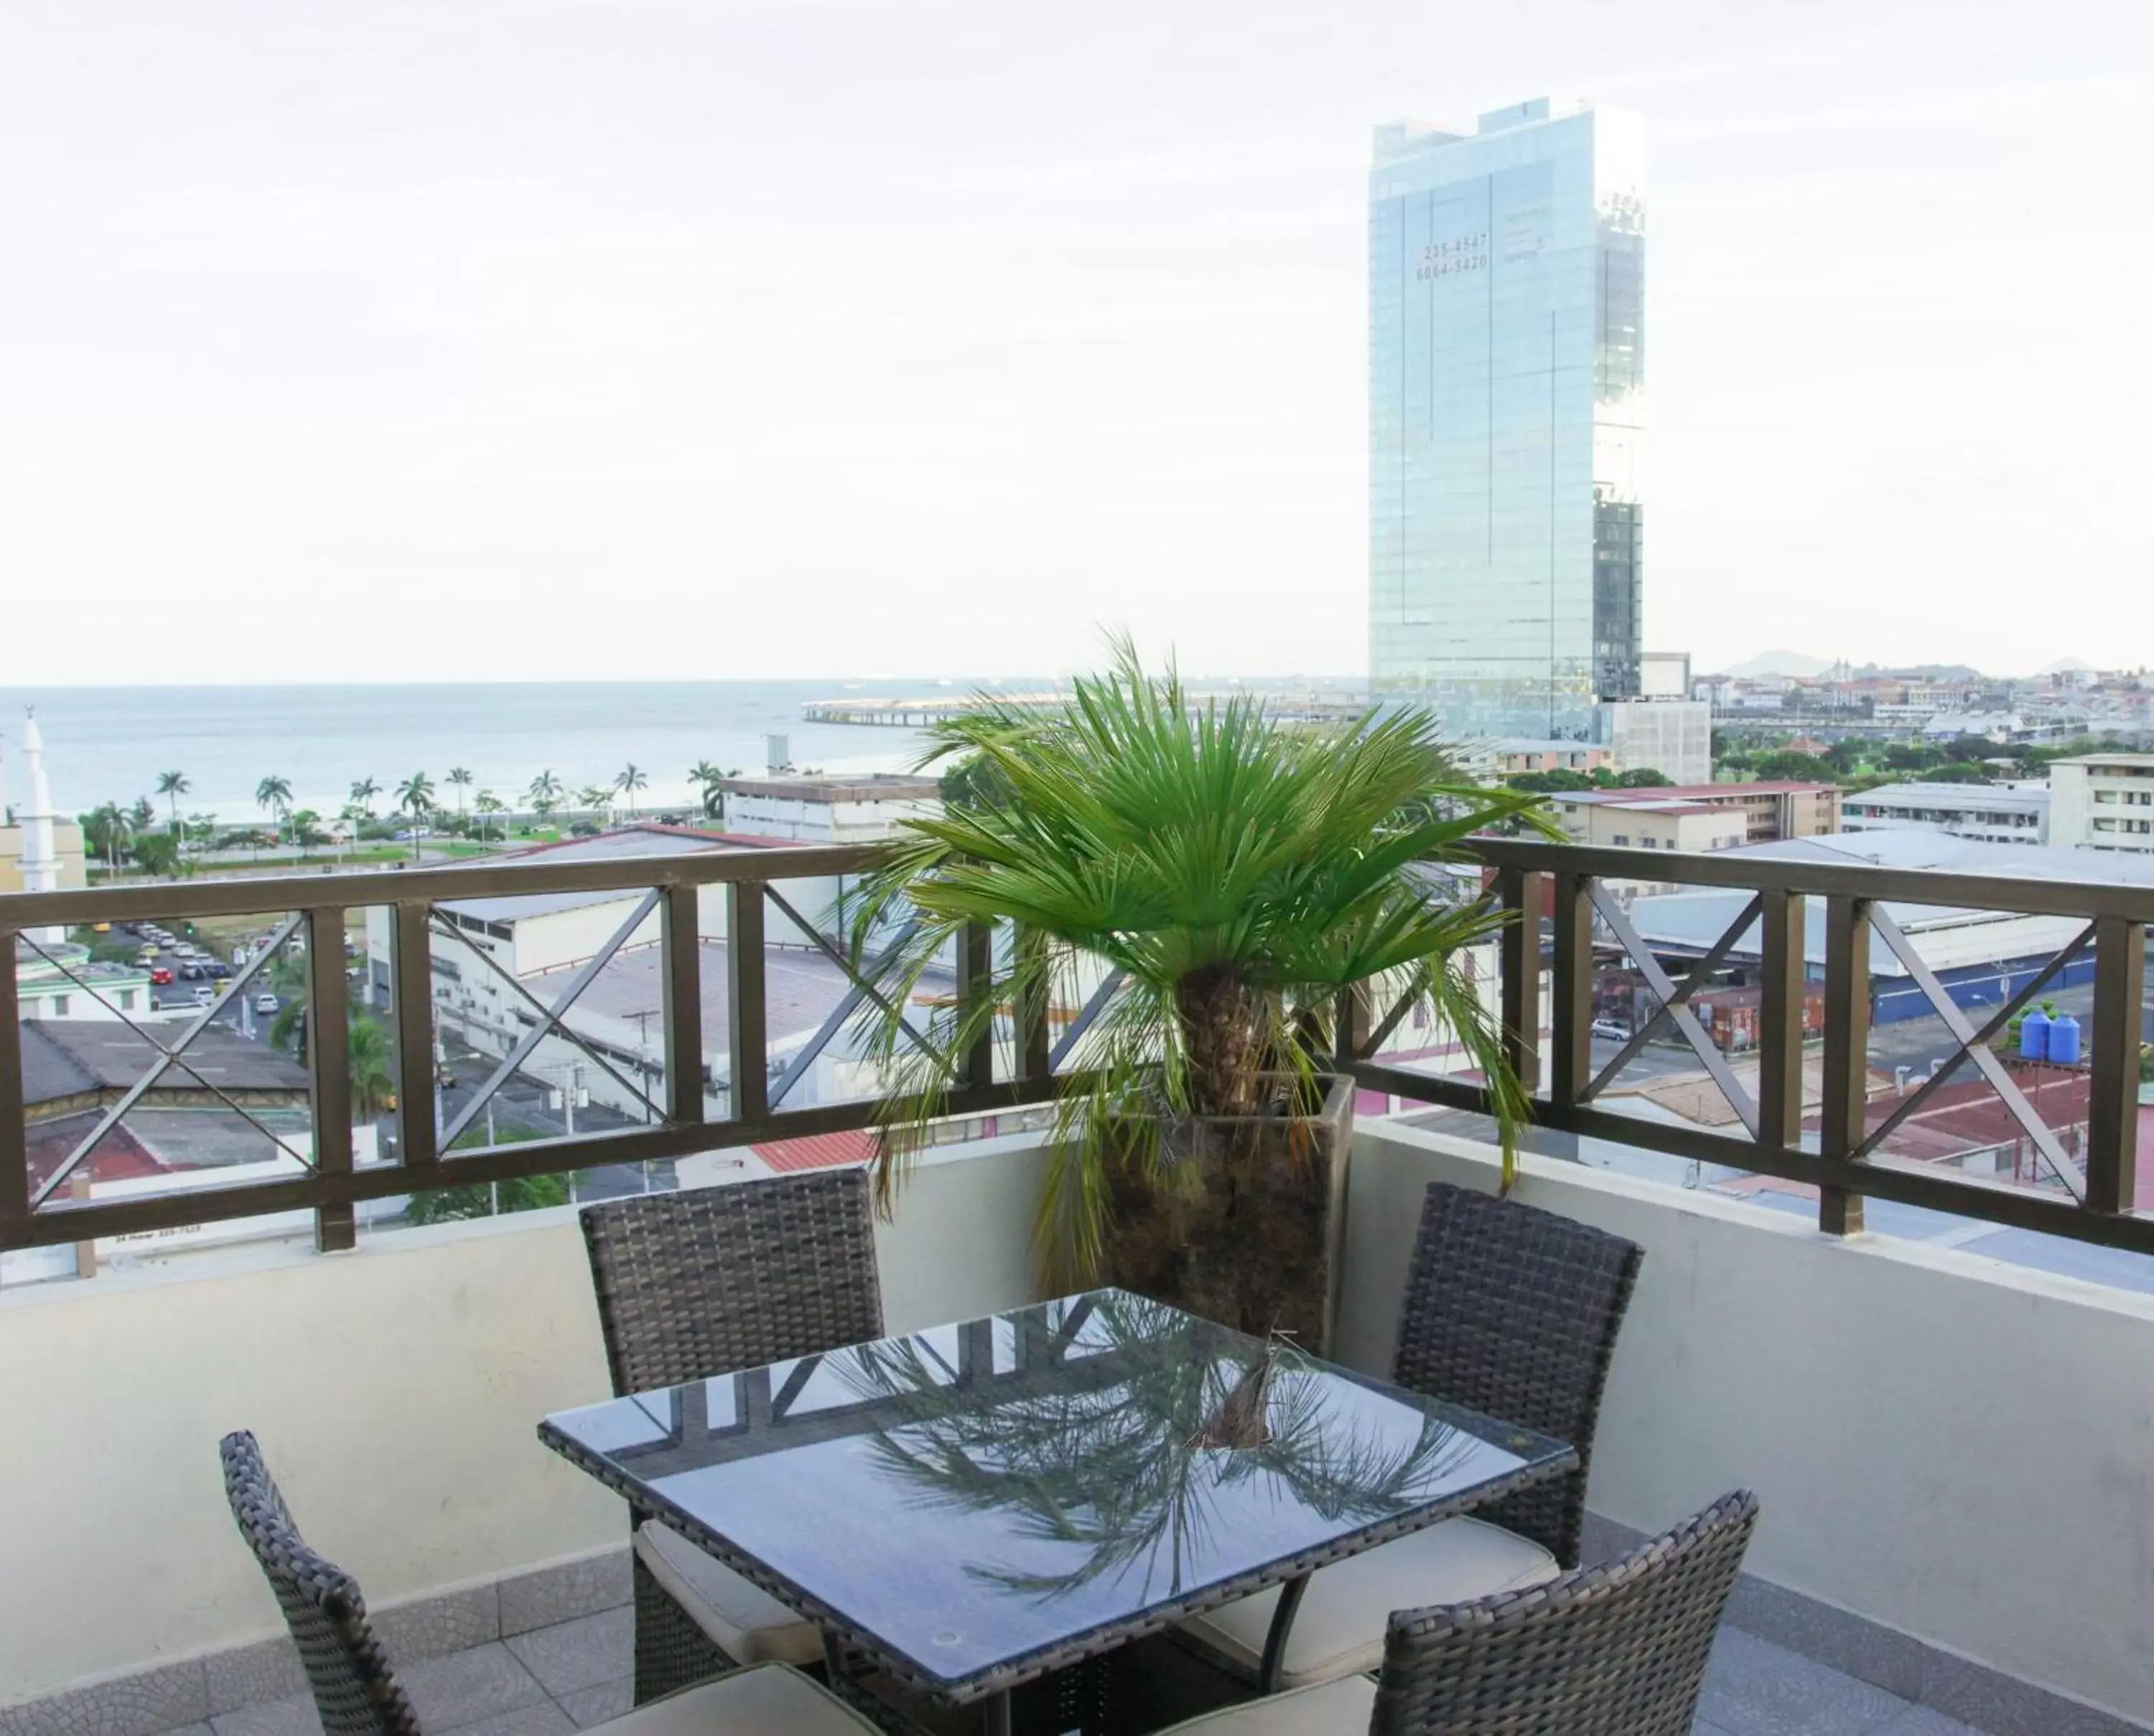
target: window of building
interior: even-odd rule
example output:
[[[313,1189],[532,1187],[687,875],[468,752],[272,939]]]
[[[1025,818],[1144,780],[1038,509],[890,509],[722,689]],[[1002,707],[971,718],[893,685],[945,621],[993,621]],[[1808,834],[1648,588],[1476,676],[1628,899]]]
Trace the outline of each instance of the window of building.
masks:
[[[126,1012],[134,1010],[135,991],[132,989],[124,989],[118,992],[117,1003],[119,1011]]]
[[[1616,847],[1627,847],[1631,841],[1628,835],[1615,835],[1613,843]]]
[[[53,1010],[52,1016],[57,1019],[63,1019],[69,1016],[72,997],[66,995],[59,995],[53,998]]]
[[[1648,850],[1652,850],[1658,847],[1658,840],[1651,837],[1645,837],[1641,840],[1642,847]]]

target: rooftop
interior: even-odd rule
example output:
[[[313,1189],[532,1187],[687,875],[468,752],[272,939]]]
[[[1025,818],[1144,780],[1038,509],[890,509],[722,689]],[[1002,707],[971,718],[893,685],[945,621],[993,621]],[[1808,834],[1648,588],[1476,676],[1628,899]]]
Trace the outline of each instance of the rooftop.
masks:
[[[729,794],[818,804],[933,799],[938,797],[940,784],[936,778],[901,774],[875,773],[845,774],[775,774],[725,779],[719,787]]]
[[[157,1059],[157,1046],[123,1021],[29,1019],[20,1024],[24,1101],[30,1107],[94,1094],[122,1092],[131,1087]],[[209,1098],[208,1085],[238,1096],[267,1093],[282,1100],[309,1090],[309,1074],[288,1054],[217,1023],[205,1028],[184,1050],[184,1064],[166,1069],[159,1091],[193,1091]]]

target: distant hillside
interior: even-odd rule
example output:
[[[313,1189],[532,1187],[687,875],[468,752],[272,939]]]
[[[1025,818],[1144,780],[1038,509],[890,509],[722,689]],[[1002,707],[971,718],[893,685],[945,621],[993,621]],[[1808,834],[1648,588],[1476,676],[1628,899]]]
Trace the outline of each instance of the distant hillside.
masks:
[[[1735,677],[1780,677],[1808,678],[1822,674],[1832,666],[1832,661],[1787,650],[1769,650],[1719,672]]]

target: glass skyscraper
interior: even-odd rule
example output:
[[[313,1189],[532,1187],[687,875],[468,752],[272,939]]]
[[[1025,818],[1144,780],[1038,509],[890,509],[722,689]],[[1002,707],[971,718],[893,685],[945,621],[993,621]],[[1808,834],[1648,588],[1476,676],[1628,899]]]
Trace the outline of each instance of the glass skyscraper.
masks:
[[[1370,670],[1377,695],[1426,699],[1457,736],[1585,738],[1592,733],[1594,702],[1639,692],[1642,534],[1644,142],[1642,121],[1621,110],[1538,100],[1483,115],[1472,135],[1398,123],[1377,129],[1370,206]]]

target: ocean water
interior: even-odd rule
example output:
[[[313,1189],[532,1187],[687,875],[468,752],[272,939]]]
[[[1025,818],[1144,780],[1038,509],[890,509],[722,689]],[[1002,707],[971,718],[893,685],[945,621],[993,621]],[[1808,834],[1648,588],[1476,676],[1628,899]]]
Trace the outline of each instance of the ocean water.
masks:
[[[444,774],[456,764],[475,775],[466,800],[482,789],[515,807],[539,772],[549,768],[570,789],[611,783],[631,761],[649,778],[637,805],[645,811],[693,804],[688,769],[701,759],[752,774],[766,768],[766,734],[786,734],[794,764],[837,773],[911,769],[925,742],[916,731],[880,727],[805,724],[800,716],[804,702],[847,695],[843,681],[225,687],[0,688],[0,774],[12,803],[25,796],[18,762],[23,707],[35,707],[56,805],[71,814],[149,794],[161,814],[168,804],[155,793],[158,774],[177,768],[190,780],[181,812],[212,812],[227,825],[261,819],[253,793],[272,774],[290,780],[295,804],[333,815],[348,801],[350,784],[370,777],[384,789],[375,811],[388,813],[393,785],[420,770],[433,779],[441,805],[456,805]],[[854,697],[952,692],[915,682],[853,689]]]

